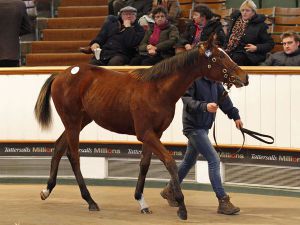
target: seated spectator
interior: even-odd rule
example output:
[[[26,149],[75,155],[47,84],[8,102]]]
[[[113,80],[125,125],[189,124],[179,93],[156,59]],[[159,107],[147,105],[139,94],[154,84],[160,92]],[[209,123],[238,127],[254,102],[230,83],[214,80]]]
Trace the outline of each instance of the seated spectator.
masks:
[[[181,11],[180,4],[178,0],[154,0],[152,5],[156,7],[159,6],[163,7],[167,9],[168,17],[169,21],[176,24],[176,19],[180,17],[181,15]]]
[[[225,50],[236,63],[241,66],[255,66],[262,62],[266,59],[266,55],[274,46],[274,41],[268,33],[268,25],[264,22],[266,18],[265,16],[260,14],[256,14],[256,6],[252,0],[247,0],[242,3],[239,11],[233,12],[231,16],[231,23],[229,26],[229,31],[227,43]]]
[[[146,33],[142,41],[139,46],[139,55],[135,57],[131,60],[130,65],[153,65],[158,62],[166,58],[173,56],[175,53],[174,46],[177,41],[179,37],[179,33],[177,27],[169,23],[167,19],[167,12],[165,8],[161,7],[156,7],[158,8],[153,9],[152,14],[155,22]]]
[[[283,49],[283,51],[277,52],[275,53],[270,55],[267,59],[262,65],[271,66],[300,66],[300,52],[299,45],[300,41],[299,37],[296,33],[292,32],[285,32],[287,33],[283,33],[280,37],[282,41]]]
[[[128,6],[121,9],[119,17],[115,16],[109,15],[102,28],[96,38],[90,42],[90,49],[94,52],[98,51],[98,55],[101,49],[101,53],[99,58],[94,56],[90,63],[96,65],[105,65],[109,66],[124,65],[129,63],[131,58],[136,54],[136,49],[144,36],[144,30],[138,23],[136,19],[136,9],[132,7]]]
[[[187,24],[185,32],[182,35],[176,47],[182,48],[186,50],[190,50],[201,41],[207,41],[209,37],[212,33],[216,33],[216,44],[222,47],[225,42],[225,35],[220,20],[220,16],[214,14],[207,6],[203,5],[196,5],[192,12],[192,21]]]
[[[113,4],[113,7],[114,15],[117,15],[121,8],[128,6],[129,6],[133,7],[137,9],[137,19],[138,19],[144,15],[148,15],[151,12],[152,8],[153,0],[114,0],[112,4]]]
[[[15,67],[19,66],[20,54],[20,46],[19,37],[25,34],[32,33],[32,27],[26,9],[25,3],[21,0],[0,0],[0,25],[1,29],[0,36],[0,67]]]

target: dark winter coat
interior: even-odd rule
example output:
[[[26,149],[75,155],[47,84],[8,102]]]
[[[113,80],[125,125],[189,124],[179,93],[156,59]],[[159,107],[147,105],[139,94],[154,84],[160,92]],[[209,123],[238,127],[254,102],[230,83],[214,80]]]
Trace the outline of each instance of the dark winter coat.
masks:
[[[136,49],[143,38],[144,34],[144,30],[138,23],[136,19],[135,23],[130,27],[125,27],[121,26],[122,22],[121,18],[115,16],[109,15],[102,28],[98,34],[95,39],[90,42],[90,45],[97,42],[102,50],[101,53],[101,60],[108,60],[116,55],[125,55],[130,58],[136,54]]]
[[[175,26],[171,24],[170,23],[168,27],[161,31],[158,44],[156,45],[158,54],[160,54],[163,58],[167,58],[173,56],[174,56],[175,52],[174,46],[175,44],[178,40],[179,36],[179,32],[176,26]],[[149,43],[150,36],[152,35],[154,28],[154,26],[150,26],[149,31],[148,29],[142,41],[139,46],[139,51],[140,55],[147,55],[147,46]]]
[[[32,26],[29,18],[26,11],[26,7],[24,2],[20,0],[0,0],[0,60],[19,60],[20,54],[20,50],[19,37],[26,34],[33,32]]]
[[[186,92],[182,98],[183,104],[183,113],[182,117],[183,123],[183,131],[186,136],[190,131],[197,129],[210,129],[215,119],[216,113],[207,112],[207,104],[213,102],[218,104],[224,90],[223,86],[219,83],[209,80],[205,78],[200,78],[196,80]],[[240,119],[239,113],[238,109],[233,106],[231,100],[228,96],[222,101],[221,101],[219,106],[222,111],[231,119],[236,120]]]
[[[275,44],[272,38],[268,33],[268,25],[264,22],[266,18],[264,15],[259,14],[255,14],[250,20],[246,28],[243,36],[240,41],[240,43],[237,48],[232,51],[235,52],[244,52],[253,65],[257,65],[262,62],[266,59],[266,54],[271,51]],[[239,11],[234,11],[231,16],[231,21],[229,25],[229,33],[227,39],[227,43],[232,32],[232,29],[235,23],[241,14]],[[244,48],[248,44],[252,44],[257,46],[257,52],[246,52]]]
[[[226,37],[222,27],[222,25],[219,18],[215,17],[210,20],[208,20],[206,25],[203,29],[203,30],[201,34],[200,41],[207,41],[211,33],[216,33],[217,37],[217,43],[220,47],[224,46]],[[178,46],[183,46],[187,44],[192,44],[196,34],[196,27],[193,21],[189,22],[191,23],[188,23],[185,31],[182,35],[178,44]]]

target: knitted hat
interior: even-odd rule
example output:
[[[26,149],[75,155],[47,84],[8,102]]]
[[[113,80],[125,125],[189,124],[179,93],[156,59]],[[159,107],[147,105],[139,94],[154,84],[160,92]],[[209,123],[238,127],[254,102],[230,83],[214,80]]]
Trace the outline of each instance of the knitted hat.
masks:
[[[254,11],[256,12],[257,7],[255,3],[251,0],[247,0],[245,1],[241,4],[240,9],[241,10],[245,8],[250,8]]]

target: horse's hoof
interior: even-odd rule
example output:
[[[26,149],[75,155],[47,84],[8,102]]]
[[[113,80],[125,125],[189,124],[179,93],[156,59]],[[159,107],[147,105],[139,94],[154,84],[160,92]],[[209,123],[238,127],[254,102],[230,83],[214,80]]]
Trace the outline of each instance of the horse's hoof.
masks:
[[[94,204],[89,205],[89,211],[100,211],[100,209],[96,203]]]
[[[40,192],[40,196],[42,200],[43,200],[47,199],[50,194],[50,191],[48,189],[44,189]]]
[[[183,210],[178,210],[177,213],[178,217],[182,220],[187,220],[187,211]]]
[[[152,212],[149,208],[145,208],[141,210],[141,213],[144,214],[152,214]]]

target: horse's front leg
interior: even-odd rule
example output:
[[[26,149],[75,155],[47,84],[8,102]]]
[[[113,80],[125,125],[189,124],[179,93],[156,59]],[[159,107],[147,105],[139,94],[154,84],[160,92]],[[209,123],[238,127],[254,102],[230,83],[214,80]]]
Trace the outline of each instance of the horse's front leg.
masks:
[[[50,175],[47,184],[47,188],[42,190],[40,194],[42,200],[43,200],[47,199],[52,191],[56,185],[56,183],[58,168],[61,158],[65,152],[68,146],[65,134],[65,132],[64,131],[60,137],[59,137],[55,143],[54,150],[52,154],[51,164]]]
[[[140,206],[141,210],[141,213],[149,214],[153,212],[150,209],[149,211],[149,207],[144,198],[143,192],[144,188],[145,180],[150,164],[152,153],[151,149],[146,146],[148,145],[143,144],[143,149],[140,164],[140,170],[138,179],[135,191],[135,198],[138,202]]]
[[[89,206],[89,210],[92,211],[98,211],[100,210],[98,206],[94,200],[92,198],[87,188],[85,183],[80,169],[79,152],[78,150],[79,146],[79,135],[80,129],[72,128],[66,130],[67,138],[69,146],[67,153],[67,156],[70,162],[78,184],[80,189],[82,198],[85,199]]]
[[[163,146],[158,137],[153,131],[149,131],[144,135],[143,142],[143,143],[150,147],[153,153],[158,156],[159,159],[163,162],[171,176],[171,181],[173,185],[174,192],[174,196],[179,205],[179,209],[178,209],[177,213],[180,219],[186,220],[187,218],[187,211],[185,206],[183,193],[182,193],[179,181],[178,175],[178,171],[177,166],[175,161],[171,155],[164,146]]]

